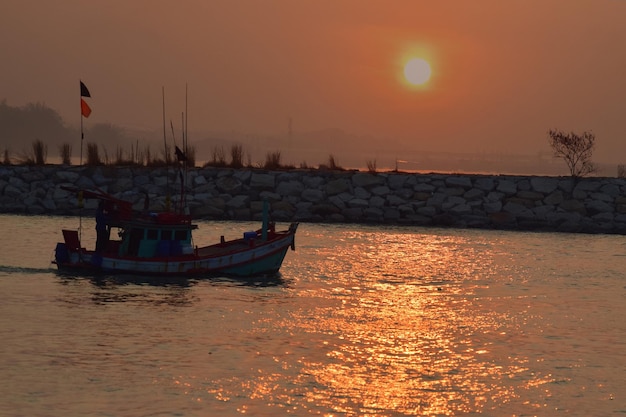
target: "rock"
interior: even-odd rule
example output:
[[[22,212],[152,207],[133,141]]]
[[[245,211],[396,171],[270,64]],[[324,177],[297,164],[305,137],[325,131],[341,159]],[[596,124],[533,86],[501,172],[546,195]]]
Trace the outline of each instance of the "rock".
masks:
[[[357,173],[352,176],[352,182],[355,187],[363,187],[365,188],[384,184],[384,178],[380,176],[367,173]]]
[[[356,187],[354,190],[354,197],[361,199],[368,199],[371,197],[371,193],[364,188],[362,187]]]
[[[592,216],[599,213],[613,213],[615,210],[613,206],[603,201],[593,200],[588,202],[584,205],[588,214]]]
[[[202,175],[198,175],[194,178],[193,183],[193,185],[196,186],[207,184],[207,182],[206,178]]]
[[[444,181],[447,186],[450,187],[454,188],[459,187],[466,189],[468,189],[472,188],[472,183],[470,178],[465,176],[458,176],[460,177],[454,176],[450,176],[452,177],[447,177]]]
[[[8,197],[15,198],[20,197],[23,195],[23,191],[22,191],[25,187],[20,188],[11,184],[8,184],[4,189],[4,190],[3,194]]]
[[[267,200],[270,202],[277,202],[282,200],[282,196],[280,194],[268,191],[263,191],[259,193],[259,197],[263,200]]]
[[[274,189],[275,185],[275,177],[270,174],[266,174],[252,173],[250,180],[250,187],[256,189]]]
[[[324,197],[324,193],[320,190],[314,189],[307,189],[302,192],[301,198],[305,201],[311,202],[313,203],[317,203],[323,200],[325,196]]]
[[[139,175],[134,178],[134,185],[138,187],[148,184],[151,182],[150,179],[147,175]]]
[[[600,192],[593,192],[589,195],[592,200],[601,201],[607,203],[613,203],[614,201],[614,196]]]
[[[64,182],[73,183],[77,181],[80,176],[78,173],[70,171],[68,171],[60,170],[56,172],[56,177],[58,178]]]
[[[386,222],[394,222],[398,221],[401,217],[401,215],[399,209],[394,208],[390,207],[385,209],[383,217]]]
[[[477,189],[488,192],[494,190],[495,186],[495,182],[494,179],[490,178],[479,178],[474,182],[476,189]]]
[[[397,207],[406,203],[406,200],[395,195],[391,194],[386,196],[387,205],[395,207]]]
[[[216,181],[216,186],[219,191],[233,195],[231,194],[236,194],[240,192],[243,187],[243,183],[237,178],[233,176],[225,176],[223,177],[219,177]]]
[[[347,180],[343,179],[337,179],[330,182],[326,184],[326,188],[325,188],[327,196],[331,196],[339,194],[343,192],[346,192],[350,190],[350,184]]]
[[[436,189],[436,187],[430,184],[420,183],[413,187],[414,191],[419,193],[423,193],[432,194]]]
[[[496,213],[502,211],[502,202],[500,201],[494,201],[492,202],[486,202],[483,206],[485,212],[488,213]]]
[[[248,196],[244,195],[237,195],[232,198],[226,202],[226,207],[236,209],[241,209],[247,206],[250,199]]]
[[[311,213],[318,215],[325,216],[332,214],[339,213],[341,212],[341,208],[340,210],[337,206],[330,204],[324,203],[322,204],[314,204],[310,209]]]
[[[602,184],[600,181],[594,179],[580,178],[574,188],[573,192],[577,190],[587,192],[591,192],[596,191],[600,188]]]
[[[559,208],[560,208],[566,212],[571,212],[578,213],[582,215],[586,215],[586,211],[584,203],[578,200],[568,199],[570,200],[565,200],[561,203],[559,204]]]
[[[371,207],[364,209],[363,214],[366,220],[371,221],[381,221],[383,220],[384,212],[382,209],[375,207]]]
[[[385,185],[381,186],[378,186],[374,187],[371,189],[371,193],[376,196],[385,196],[387,195],[392,191]]]
[[[621,195],[620,187],[616,184],[606,184],[601,186],[599,191],[602,193],[607,195],[614,199],[615,198]]]
[[[235,170],[233,173],[233,177],[239,180],[241,183],[246,184],[250,182],[251,181],[252,173],[250,170]],[[270,181],[269,179],[266,180]]]
[[[472,188],[463,194],[463,198],[466,200],[478,200],[483,198],[484,196],[484,191],[480,189]]]
[[[306,189],[307,188],[312,189],[316,189],[320,187],[325,183],[325,179],[319,176],[305,176],[303,179],[303,183]]]
[[[385,198],[384,198],[380,196],[376,195],[372,197],[369,202],[370,207],[384,207],[386,202]]]
[[[533,177],[530,181],[531,186],[534,191],[538,193],[544,194],[548,194],[552,193],[558,188],[559,180],[555,178],[537,177]]]
[[[536,201],[540,201],[544,199],[544,194],[539,192],[522,190],[517,193],[516,196],[521,199],[525,200]]]
[[[563,202],[564,198],[563,193],[561,190],[556,190],[549,195],[544,198],[544,204],[549,205],[558,205]]]
[[[531,212],[526,206],[519,204],[511,202],[507,202],[503,207],[502,211],[513,214],[515,216],[525,216],[523,217],[531,216]]]
[[[346,205],[343,199],[342,199],[338,196],[332,196],[330,197],[329,198],[329,202],[334,205],[340,209],[344,209],[346,206]]]
[[[516,194],[518,190],[517,187],[513,181],[501,179],[498,183],[496,190],[504,194],[508,195],[512,195]]]
[[[276,193],[277,193],[283,196],[297,196],[299,197],[304,190],[304,186],[301,182],[293,180],[288,181],[283,181],[279,183],[276,189]]]
[[[364,208],[369,207],[369,201],[362,199],[355,198],[347,202],[348,207],[353,208]]]
[[[398,190],[404,188],[405,184],[407,184],[409,180],[410,176],[409,175],[399,174],[393,174],[388,176],[387,181],[389,187],[393,190]]]

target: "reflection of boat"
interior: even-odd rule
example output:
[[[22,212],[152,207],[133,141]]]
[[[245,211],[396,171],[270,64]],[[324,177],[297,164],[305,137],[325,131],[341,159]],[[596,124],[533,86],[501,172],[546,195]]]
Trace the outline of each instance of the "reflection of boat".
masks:
[[[261,230],[245,232],[242,238],[226,241],[222,235],[219,243],[201,247],[195,246],[192,237],[192,231],[198,227],[191,222],[191,216],[174,212],[133,212],[131,203],[117,198],[101,191],[83,191],[71,188],[65,189],[79,193],[79,199],[96,199],[100,202],[96,218],[98,236],[95,250],[82,248],[78,230],[63,230],[64,242],[56,243],[55,262],[59,270],[69,271],[74,270],[114,273],[193,276],[212,275],[252,276],[277,273],[280,268],[288,248],[295,249],[294,242],[297,224],[293,222],[287,230],[276,231],[273,223],[268,223],[267,204],[264,209],[263,224]],[[119,239],[110,239],[111,228],[118,229]]]

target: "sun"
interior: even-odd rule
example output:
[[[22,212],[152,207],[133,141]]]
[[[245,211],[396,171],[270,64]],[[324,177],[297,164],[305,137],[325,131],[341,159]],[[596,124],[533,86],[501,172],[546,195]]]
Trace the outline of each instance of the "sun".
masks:
[[[405,64],[404,69],[404,75],[407,82],[414,86],[421,86],[425,84],[430,80],[432,71],[429,63],[425,59],[419,58],[412,58]]]

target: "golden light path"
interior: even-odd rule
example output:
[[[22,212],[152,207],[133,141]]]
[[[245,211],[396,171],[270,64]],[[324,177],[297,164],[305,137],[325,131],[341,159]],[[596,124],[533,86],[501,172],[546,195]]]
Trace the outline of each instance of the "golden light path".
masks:
[[[232,320],[250,320],[249,340],[263,340],[269,351],[257,352],[251,360],[245,346],[215,360],[232,362],[233,376],[211,381],[177,381],[188,394],[203,398],[201,391],[226,404],[233,399],[249,398],[238,410],[241,414],[266,415],[269,407],[298,415],[311,413],[328,416],[417,415],[454,415],[499,410],[503,405],[520,397],[520,390],[538,390],[536,402],[527,403],[529,409],[540,408],[545,384],[551,382],[551,375],[537,375],[529,371],[527,358],[517,357],[511,348],[516,342],[514,335],[523,334],[523,320],[507,312],[507,308],[479,295],[490,284],[492,262],[500,255],[489,244],[482,248],[459,237],[402,233],[372,233],[368,235],[345,233],[339,246],[306,248],[315,253],[315,265],[297,265],[304,277],[308,270],[323,270],[309,285],[303,278],[285,301],[282,293],[278,302],[300,306],[279,317],[273,308],[274,296],[257,300],[253,311],[228,312]],[[499,303],[526,303],[525,298],[495,301]],[[345,259],[354,256],[356,248],[361,254],[358,259]]]

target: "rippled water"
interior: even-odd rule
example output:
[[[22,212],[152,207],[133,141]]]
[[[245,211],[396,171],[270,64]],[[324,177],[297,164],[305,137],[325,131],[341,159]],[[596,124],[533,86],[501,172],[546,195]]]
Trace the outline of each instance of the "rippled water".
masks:
[[[96,278],[60,276],[50,266],[56,241],[61,239],[60,228],[77,227],[77,218],[0,216],[4,237],[0,247],[0,416],[235,416],[318,415],[329,416],[476,415],[499,416],[543,415],[609,416],[626,414],[626,236],[521,233],[444,229],[301,224],[296,241],[297,251],[288,253],[279,279],[240,281],[226,279],[162,281],[127,276]],[[229,222],[201,223],[195,243],[239,235],[257,224]],[[93,242],[93,222],[83,219],[83,240]]]

